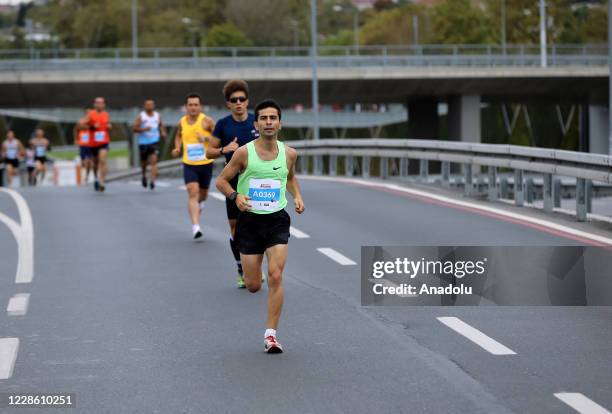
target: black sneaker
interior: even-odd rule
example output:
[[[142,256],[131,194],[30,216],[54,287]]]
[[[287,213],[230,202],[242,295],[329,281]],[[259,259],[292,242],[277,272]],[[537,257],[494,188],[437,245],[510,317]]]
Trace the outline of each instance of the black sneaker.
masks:
[[[141,184],[142,182],[142,187],[146,189],[147,187],[147,180],[145,176],[143,176],[142,179]]]
[[[105,185],[99,185],[99,190],[100,192],[104,192],[105,190]]]
[[[100,191],[100,186],[99,181],[95,180],[97,181],[94,181],[94,191]]]
[[[149,184],[149,186],[150,190],[154,190],[155,188],[155,182],[153,181],[152,180]]]

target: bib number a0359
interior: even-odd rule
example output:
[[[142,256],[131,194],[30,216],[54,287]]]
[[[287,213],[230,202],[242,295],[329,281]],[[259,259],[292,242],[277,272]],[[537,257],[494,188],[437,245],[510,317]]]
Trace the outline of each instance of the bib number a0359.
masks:
[[[268,179],[249,179],[249,190],[248,195],[250,198],[250,203],[254,210],[267,211],[274,211],[278,209],[278,205],[280,201],[281,192],[280,191],[280,180]]]
[[[198,144],[188,144],[187,147],[187,157],[189,161],[202,161],[206,160],[204,144],[200,143],[196,143]]]

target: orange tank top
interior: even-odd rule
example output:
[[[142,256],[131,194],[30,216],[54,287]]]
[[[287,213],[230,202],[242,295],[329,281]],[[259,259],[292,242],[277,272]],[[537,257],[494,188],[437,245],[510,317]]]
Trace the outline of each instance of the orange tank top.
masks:
[[[108,129],[109,119],[110,121],[108,112],[98,112],[94,110],[89,112],[91,138],[91,146],[99,146],[107,144],[110,142],[110,135]]]

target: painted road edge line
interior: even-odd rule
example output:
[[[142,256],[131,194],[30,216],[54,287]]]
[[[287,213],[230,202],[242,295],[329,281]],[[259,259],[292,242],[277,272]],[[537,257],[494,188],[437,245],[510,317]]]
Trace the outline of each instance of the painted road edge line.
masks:
[[[439,321],[458,333],[475,343],[493,355],[515,355],[516,353],[502,344],[496,341],[490,337],[456,317],[436,317]]]
[[[584,395],[580,393],[559,392],[561,393],[555,393],[554,396],[578,412],[582,414],[612,414],[612,413],[603,407],[593,401]]]
[[[11,377],[13,373],[15,363],[17,356],[19,345],[19,338],[0,338],[0,380],[7,379]]]
[[[19,193],[11,189],[5,188],[0,188],[0,192],[5,192],[11,197],[17,206],[20,220],[20,224],[11,218],[1,213],[0,214],[0,221],[7,225],[13,234],[18,246],[18,259],[15,283],[29,283],[32,281],[34,269],[33,262],[33,246],[34,234],[31,213],[26,201]]]
[[[546,229],[550,231],[565,233],[568,237],[572,236],[603,244],[612,246],[612,238],[602,236],[559,224],[546,220],[504,210],[467,201],[458,200],[448,197],[424,191],[404,187],[395,184],[372,182],[364,180],[352,178],[311,176],[299,175],[300,179],[324,181],[350,183],[373,188],[384,188],[447,204],[470,209],[475,212],[491,213],[497,216],[520,221],[526,225],[530,224],[540,226],[540,230]]]
[[[17,294],[10,298],[7,308],[7,312],[9,316],[22,316],[27,314],[29,304],[30,294],[28,293],[20,293],[22,294]]]
[[[296,228],[292,226],[290,226],[290,235],[296,238],[309,238],[311,237],[307,234]]]
[[[341,265],[356,265],[356,262],[343,255],[335,250],[331,248],[325,248],[317,248],[318,251]]]

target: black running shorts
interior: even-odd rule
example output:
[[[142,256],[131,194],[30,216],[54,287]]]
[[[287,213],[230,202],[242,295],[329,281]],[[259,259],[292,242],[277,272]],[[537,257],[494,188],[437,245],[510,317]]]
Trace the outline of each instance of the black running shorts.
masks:
[[[238,215],[235,239],[237,242],[240,253],[245,254],[262,254],[270,247],[280,244],[287,244],[289,238],[290,216],[284,209],[277,212],[268,214],[258,214],[247,212],[242,212]]]

